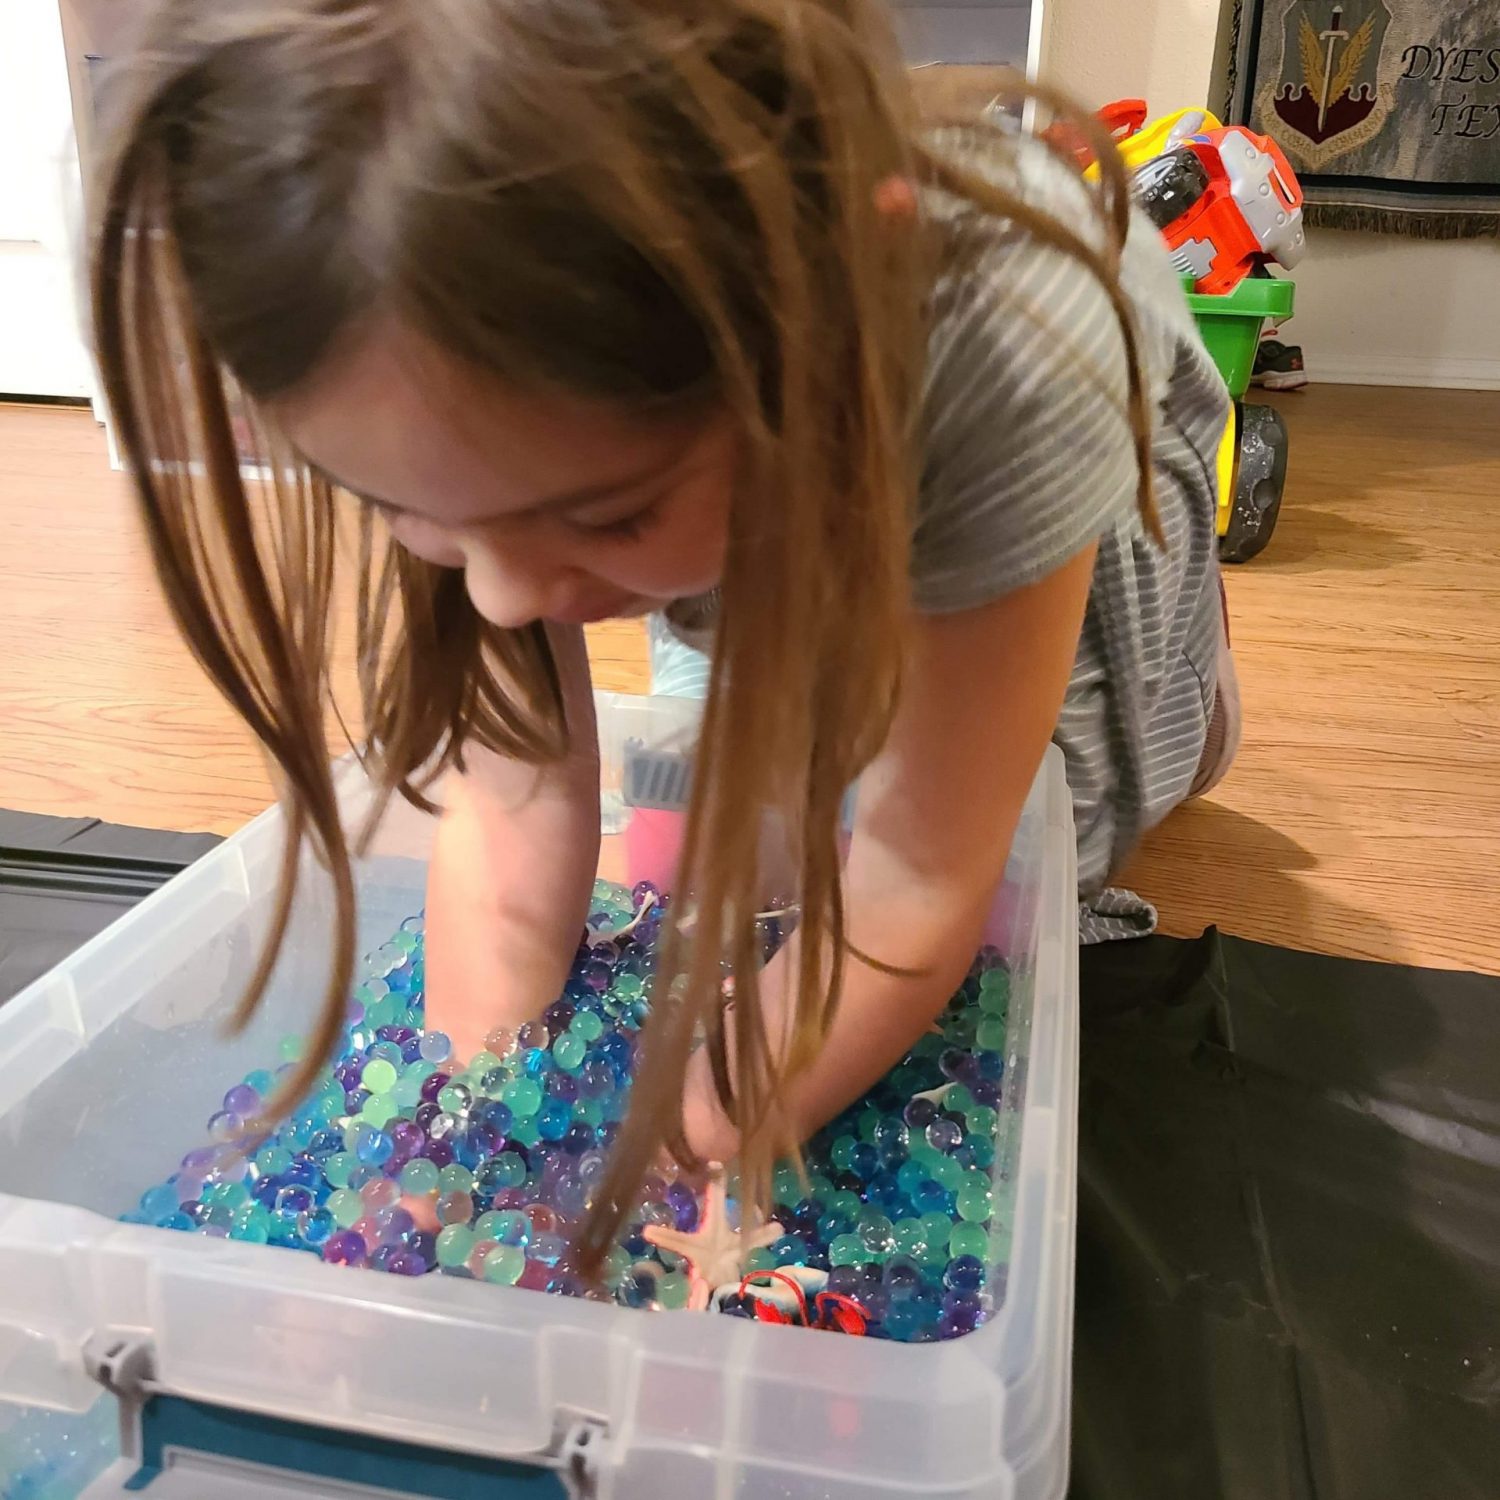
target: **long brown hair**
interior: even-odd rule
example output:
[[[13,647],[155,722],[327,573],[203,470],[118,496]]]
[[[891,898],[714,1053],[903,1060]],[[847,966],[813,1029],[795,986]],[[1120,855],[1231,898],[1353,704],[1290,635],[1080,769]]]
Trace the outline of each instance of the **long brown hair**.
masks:
[[[886,739],[901,684],[926,291],[937,267],[921,218],[882,211],[893,182],[956,192],[1072,255],[1107,288],[1121,316],[1149,519],[1145,416],[1133,331],[1117,278],[1127,201],[1122,172],[1101,139],[1103,236],[1077,234],[928,149],[882,7],[871,0],[576,0],[515,4],[489,0],[158,0],[141,49],[115,83],[96,221],[95,337],[107,395],[167,596],[194,653],[279,767],[290,832],[270,940],[236,1018],[252,1014],[287,926],[304,841],[333,875],[337,917],[329,984],[309,1046],[279,1102],[305,1090],[337,1044],[354,953],[353,840],[339,822],[325,730],[335,563],[333,493],[279,439],[266,407],[315,371],[362,320],[390,315],[467,363],[519,383],[652,407],[707,396],[736,418],[750,465],[733,498],[722,604],[680,876],[697,912],[691,936],[669,930],[634,1104],[581,1241],[582,1265],[597,1264],[663,1141],[683,1159],[682,1082],[696,1035],[705,1030],[724,1104],[741,1130],[745,1196],[763,1203],[773,1158],[787,1148],[780,1099],[829,1026],[846,954],[836,833],[842,795]],[[381,792],[415,797],[473,743],[538,764],[566,753],[569,726],[543,632],[494,628],[473,611],[461,577],[374,541],[365,523],[356,605],[366,760]],[[763,808],[778,808],[793,831],[801,915],[791,1055],[771,1046],[756,995],[757,844]],[[244,402],[268,478],[246,486],[230,416],[231,380]],[[724,963],[738,976],[729,1037],[718,1004]]]

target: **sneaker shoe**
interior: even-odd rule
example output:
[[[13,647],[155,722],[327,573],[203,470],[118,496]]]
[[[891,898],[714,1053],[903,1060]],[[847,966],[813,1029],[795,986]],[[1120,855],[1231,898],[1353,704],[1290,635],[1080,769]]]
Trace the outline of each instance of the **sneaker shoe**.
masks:
[[[1306,371],[1301,346],[1287,346],[1276,339],[1265,339],[1258,347],[1252,378],[1253,385],[1274,391],[1292,391],[1301,389],[1309,385],[1309,377]]]

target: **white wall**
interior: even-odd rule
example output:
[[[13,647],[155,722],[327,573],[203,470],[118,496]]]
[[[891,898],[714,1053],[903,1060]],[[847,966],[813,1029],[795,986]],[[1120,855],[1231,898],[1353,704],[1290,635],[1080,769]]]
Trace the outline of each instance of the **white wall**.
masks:
[[[1296,272],[1299,311],[1288,335],[1304,346],[1313,378],[1346,383],[1500,388],[1500,242],[1431,242],[1313,230],[1306,259]],[[1219,0],[1044,0],[1041,54],[1042,75],[1094,107],[1119,97],[1144,96],[1158,113],[1203,102],[1208,96],[1219,23]]]

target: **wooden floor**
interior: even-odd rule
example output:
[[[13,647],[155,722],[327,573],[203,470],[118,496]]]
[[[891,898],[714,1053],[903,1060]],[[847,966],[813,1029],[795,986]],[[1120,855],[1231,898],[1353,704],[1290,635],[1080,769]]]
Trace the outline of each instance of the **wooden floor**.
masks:
[[[1325,952],[1500,972],[1500,394],[1380,391],[1325,387],[1282,402],[1292,427],[1292,474],[1280,529],[1268,553],[1227,579],[1247,715],[1246,743],[1233,774],[1216,795],[1177,813],[1149,839],[1125,878],[1161,907],[1166,931],[1191,934],[1210,921],[1238,934]],[[122,477],[109,471],[101,431],[81,410],[0,407],[0,589],[8,630],[0,661],[0,806],[155,826],[230,831],[268,801],[268,784],[258,756],[178,643],[154,590]],[[640,626],[620,624],[593,634],[598,684],[633,691],[646,683]]]

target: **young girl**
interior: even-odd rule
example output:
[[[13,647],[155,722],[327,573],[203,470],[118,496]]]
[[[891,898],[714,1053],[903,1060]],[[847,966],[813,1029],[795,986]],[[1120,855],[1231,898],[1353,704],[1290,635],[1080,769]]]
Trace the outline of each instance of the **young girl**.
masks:
[[[684,1161],[737,1158],[753,1195],[775,1159],[873,1083],[927,1026],[966,972],[1045,744],[1062,744],[1076,806],[1085,936],[1106,936],[1137,913],[1102,887],[1145,828],[1217,773],[1234,747],[1212,529],[1213,460],[1228,406],[1154,233],[1129,212],[1112,152],[1098,195],[1042,144],[984,125],[934,134],[915,119],[882,8],[866,0],[427,0],[163,0],[122,89],[100,201],[95,280],[98,356],[165,590],[196,654],[278,763],[291,821],[282,917],[304,837],[331,870],[340,906],[331,989],[296,1086],[304,1088],[338,1037],[352,958],[350,848],[336,814],[325,735],[338,490],[362,502],[357,625],[368,765],[382,788],[415,798],[447,770],[427,900],[428,1018],[464,1050],[539,1013],[560,991],[586,911],[598,847],[597,755],[583,625],[638,614],[713,655],[679,885],[695,921],[670,933],[633,1107],[582,1245],[598,1257],[663,1142]],[[768,807],[792,830],[799,932],[756,976],[757,842]],[[245,486],[226,405],[229,380],[247,405],[271,480]],[[841,871],[840,803],[858,777],[857,819]]]

